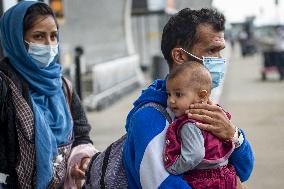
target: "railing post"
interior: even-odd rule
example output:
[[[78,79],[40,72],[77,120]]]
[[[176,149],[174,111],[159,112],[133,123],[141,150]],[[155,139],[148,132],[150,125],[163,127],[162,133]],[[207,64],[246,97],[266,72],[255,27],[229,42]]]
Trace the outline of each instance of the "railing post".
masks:
[[[75,83],[76,91],[80,99],[82,100],[82,90],[81,83],[82,85],[81,80],[81,73],[80,60],[82,59],[80,59],[83,54],[83,48],[81,46],[77,46],[75,49]]]

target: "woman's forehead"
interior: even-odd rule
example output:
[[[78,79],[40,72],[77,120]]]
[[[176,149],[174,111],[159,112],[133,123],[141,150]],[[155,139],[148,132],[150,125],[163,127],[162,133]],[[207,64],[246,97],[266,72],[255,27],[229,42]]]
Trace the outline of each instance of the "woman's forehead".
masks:
[[[48,16],[38,16],[35,21],[33,27],[32,26],[31,30],[34,31],[38,30],[43,31],[41,30],[46,31],[57,31],[57,27],[56,23],[54,19],[51,15],[46,15]]]

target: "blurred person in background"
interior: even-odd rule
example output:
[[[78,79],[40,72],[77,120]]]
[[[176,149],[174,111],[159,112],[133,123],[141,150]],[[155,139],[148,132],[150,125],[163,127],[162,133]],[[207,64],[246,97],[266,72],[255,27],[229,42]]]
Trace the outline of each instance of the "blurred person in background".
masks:
[[[169,125],[164,115],[153,107],[142,105],[152,102],[159,104],[165,108],[167,107],[166,79],[154,81],[147,89],[143,90],[141,96],[134,102],[134,106],[128,115],[126,125],[127,137],[123,151],[124,166],[128,180],[129,188],[192,188],[183,180],[182,175],[174,175],[169,173],[165,170],[162,157],[165,138],[165,133]],[[225,19],[223,15],[215,10],[209,9],[193,10],[185,8],[170,18],[163,30],[161,47],[164,57],[167,61],[170,74],[177,65],[185,64],[190,60],[194,60],[206,65],[211,74],[213,87],[217,87],[222,79],[222,75],[224,71],[223,67],[216,67],[217,63],[223,62],[220,51],[225,48],[224,31],[224,27]],[[217,137],[224,140],[229,140],[236,136],[236,143],[239,147],[235,149],[229,159],[229,163],[234,166],[237,174],[242,182],[246,181],[249,177],[253,169],[254,159],[253,153],[250,145],[245,136],[244,132],[236,127],[227,117],[222,109],[209,100],[208,103],[198,104],[191,104],[187,111],[189,118],[198,120],[197,127],[210,132]]]
[[[280,80],[284,80],[284,26],[278,26],[276,27],[275,44],[275,56],[276,66],[279,74],[279,78]]]
[[[271,71],[271,68],[275,67],[279,75],[279,79],[282,80],[284,79],[284,26],[282,25],[270,25],[266,26],[261,26],[257,29],[256,33],[256,37],[255,37],[261,52],[262,52],[263,58],[262,79],[262,80],[266,80],[267,76],[266,75],[267,71]]]
[[[245,51],[247,51],[246,48],[246,42],[248,39],[248,35],[247,33],[244,29],[240,31],[238,38],[240,44],[241,50],[242,57],[243,56],[245,56],[247,52]]]
[[[53,12],[49,6],[44,3],[33,1],[21,1],[3,14],[0,25],[1,39],[5,57],[0,63],[0,176],[0,188],[56,188],[63,187],[64,180],[68,189],[76,186],[73,178],[84,178],[84,173],[90,157],[94,154],[95,150],[90,139],[89,134],[91,128],[88,122],[79,98],[75,91],[71,89],[69,81],[62,77],[62,67],[57,63],[59,47],[58,25]]]

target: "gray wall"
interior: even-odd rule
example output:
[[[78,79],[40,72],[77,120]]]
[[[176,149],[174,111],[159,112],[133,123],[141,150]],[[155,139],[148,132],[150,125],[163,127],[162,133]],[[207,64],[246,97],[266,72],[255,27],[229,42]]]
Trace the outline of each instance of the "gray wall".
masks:
[[[105,107],[109,104],[119,99],[121,96],[137,87],[142,79],[139,74],[139,56],[134,50],[131,31],[131,0],[68,0],[65,1],[65,18],[62,25],[60,37],[61,41],[61,58],[64,68],[70,68],[71,72],[70,76],[74,78],[74,49],[77,46],[82,46],[84,49],[84,54],[81,60],[82,76],[83,92],[85,92],[83,103],[89,109],[101,109]]]
[[[85,51],[85,58],[87,65],[91,65],[107,61],[126,56],[128,55],[126,39],[125,25],[124,22],[125,6],[126,0],[119,0],[121,1],[113,0],[69,0],[65,2],[65,21],[61,28],[61,38],[63,51],[72,51],[76,45],[83,46]]]

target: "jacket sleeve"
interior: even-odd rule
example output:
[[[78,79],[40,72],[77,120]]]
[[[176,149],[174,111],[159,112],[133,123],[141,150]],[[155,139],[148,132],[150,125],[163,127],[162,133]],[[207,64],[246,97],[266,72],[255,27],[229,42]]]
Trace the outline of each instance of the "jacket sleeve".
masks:
[[[72,93],[72,95],[71,112],[73,120],[74,127],[73,132],[74,130],[74,135],[75,139],[72,147],[82,144],[92,143],[92,142],[89,135],[91,128],[90,124],[89,124],[84,110],[80,100],[78,96],[74,90]]]
[[[248,141],[245,136],[244,132],[242,130],[242,132],[244,139],[244,140],[241,146],[235,149],[231,156],[229,160],[232,165],[234,165],[236,171],[238,176],[239,176],[241,181],[243,182],[248,180],[252,172],[254,164],[254,157],[252,149]]]
[[[162,156],[163,156],[163,149],[167,124],[166,120],[163,115],[152,107],[146,107],[136,112],[133,116],[131,122],[131,127],[128,133],[132,141],[133,147],[132,155],[135,155],[134,163],[135,175],[139,176],[135,180],[139,180],[142,188],[153,189],[159,188],[164,189],[176,188],[183,189],[188,189],[192,188],[182,179],[182,177],[169,174],[164,167]]]

